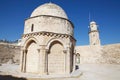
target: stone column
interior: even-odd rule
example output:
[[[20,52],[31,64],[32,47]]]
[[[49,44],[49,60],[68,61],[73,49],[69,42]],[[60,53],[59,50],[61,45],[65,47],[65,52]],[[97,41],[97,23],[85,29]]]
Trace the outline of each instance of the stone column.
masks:
[[[71,62],[71,51],[69,47],[67,48],[67,52],[66,65],[66,74],[70,74],[71,70],[71,65],[72,67]]]
[[[45,60],[45,73],[48,74],[48,57],[49,51],[50,50],[46,49]]]
[[[38,55],[39,59],[38,64],[38,73],[40,73],[41,67],[40,68],[41,64],[40,60],[41,61],[40,49],[36,49],[38,50],[39,57]]]
[[[22,66],[22,72],[26,72],[26,60],[27,54],[27,50],[25,50],[27,49],[23,50],[23,66],[22,64],[23,68]]]
[[[73,71],[75,71],[76,65],[76,54],[74,52],[73,61]]]
[[[39,71],[40,75],[47,75],[47,48],[46,50],[44,46],[41,46],[39,54],[40,54],[40,58],[39,56],[40,60],[40,67],[39,65],[40,69]]]
[[[23,54],[24,52],[21,48],[20,60],[20,70],[22,73],[23,69],[23,61],[24,57]]]
[[[67,50],[63,50],[63,52],[65,55],[65,62],[64,66],[65,72],[66,74],[66,70],[67,66],[66,68],[67,64],[66,66],[67,62]]]

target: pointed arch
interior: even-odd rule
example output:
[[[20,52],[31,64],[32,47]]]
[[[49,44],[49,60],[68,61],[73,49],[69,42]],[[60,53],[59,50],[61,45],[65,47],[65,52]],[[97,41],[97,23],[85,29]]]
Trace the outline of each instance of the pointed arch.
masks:
[[[64,48],[62,43],[57,40],[55,40],[51,42],[49,46],[48,60],[48,74],[64,74],[65,72],[65,55],[63,51],[64,51]]]
[[[26,49],[27,49],[29,45],[33,42],[35,42],[39,48],[39,43],[37,39],[33,37],[31,37],[27,39],[23,45],[24,45],[23,48]]]
[[[30,73],[38,73],[39,57],[38,49],[39,47],[38,42],[36,38],[32,37],[31,37],[27,39],[24,44],[24,48],[26,51],[26,55],[25,53],[24,57],[25,67],[24,65],[25,68],[25,72]]]
[[[80,64],[80,54],[78,52],[76,55],[76,64]]]
[[[46,45],[46,49],[48,49],[49,50],[52,43],[53,45],[53,42],[57,42],[61,44],[64,48],[65,50],[66,48],[66,46],[65,46],[63,41],[62,40],[53,38],[54,39],[49,40],[47,44]]]

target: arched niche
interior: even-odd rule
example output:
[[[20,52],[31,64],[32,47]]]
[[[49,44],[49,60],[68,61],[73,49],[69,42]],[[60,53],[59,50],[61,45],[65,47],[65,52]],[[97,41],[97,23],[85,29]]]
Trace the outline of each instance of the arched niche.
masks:
[[[80,54],[78,52],[76,55],[76,64],[80,64]]]
[[[58,41],[53,41],[50,45],[49,49],[48,58],[48,74],[64,74],[65,72],[65,56],[64,51],[63,53],[64,48],[62,43]]]
[[[39,49],[39,42],[35,37],[31,37],[29,38],[24,42],[22,46],[23,46],[23,49],[27,49],[28,47],[31,43],[31,42],[35,42],[37,45]]]
[[[30,37],[26,42],[24,46],[24,47],[26,51],[25,59],[24,60],[25,64],[24,68],[25,66],[25,72],[30,73],[38,73],[39,57],[38,48],[38,44],[36,40],[33,38],[30,39]]]

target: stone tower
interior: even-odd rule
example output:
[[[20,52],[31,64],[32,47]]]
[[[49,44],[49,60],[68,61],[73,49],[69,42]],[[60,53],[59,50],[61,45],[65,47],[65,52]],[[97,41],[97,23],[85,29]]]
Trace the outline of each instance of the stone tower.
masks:
[[[90,23],[89,29],[90,27],[89,33],[89,37],[90,45],[101,45],[100,42],[99,36],[98,25],[97,26],[96,22],[93,21],[91,22]]]
[[[62,8],[55,4],[51,3],[45,3],[34,10],[29,18],[25,20],[24,32],[22,38],[21,44],[22,48],[21,53],[21,64],[20,69],[21,67],[21,72],[30,73],[36,73],[40,75],[55,74],[70,74],[68,73],[72,72],[73,66],[73,53],[75,44],[75,40],[73,34],[74,27],[71,21],[70,22],[66,14]]]

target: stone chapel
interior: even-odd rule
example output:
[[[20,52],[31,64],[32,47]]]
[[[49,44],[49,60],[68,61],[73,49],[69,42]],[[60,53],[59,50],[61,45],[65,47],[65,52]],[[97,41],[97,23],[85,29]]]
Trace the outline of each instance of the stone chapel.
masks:
[[[21,59],[20,68],[21,72],[28,73],[33,73],[42,75],[57,74],[69,74],[72,72],[74,63],[74,49],[76,40],[74,38],[73,33],[74,35],[73,29],[74,31],[74,27],[72,23],[68,18],[64,10],[59,6],[53,3],[46,3],[36,8],[32,13],[30,17],[25,20],[24,31],[22,38],[21,44],[22,48],[21,53]]]

